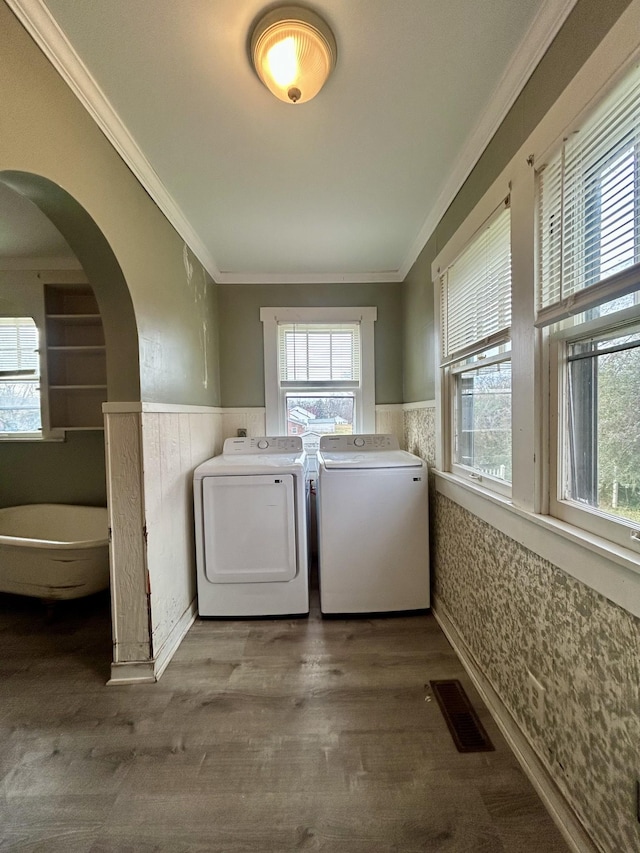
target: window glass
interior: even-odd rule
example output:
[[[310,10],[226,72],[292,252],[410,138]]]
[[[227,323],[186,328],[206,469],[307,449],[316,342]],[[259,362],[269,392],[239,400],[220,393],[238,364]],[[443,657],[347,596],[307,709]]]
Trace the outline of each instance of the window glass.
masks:
[[[454,462],[472,469],[479,474],[510,483],[512,474],[511,381],[511,364],[509,360],[501,360],[485,365],[477,359],[466,368],[455,372],[455,403]]]
[[[355,398],[352,393],[314,394],[295,394],[286,394],[287,428],[287,435],[300,435],[307,453],[314,455],[319,448],[320,436],[327,434],[350,434],[354,433],[355,409]]]
[[[38,432],[42,429],[40,397],[40,377],[38,343],[38,331],[33,318],[0,318],[0,433],[9,433],[13,434]]]
[[[610,515],[640,523],[640,431],[638,427],[638,415],[640,411],[640,331],[624,334],[619,331],[593,339],[570,342],[567,346],[567,410],[565,422],[566,436],[565,440],[566,454],[563,476],[563,499],[575,501]]]

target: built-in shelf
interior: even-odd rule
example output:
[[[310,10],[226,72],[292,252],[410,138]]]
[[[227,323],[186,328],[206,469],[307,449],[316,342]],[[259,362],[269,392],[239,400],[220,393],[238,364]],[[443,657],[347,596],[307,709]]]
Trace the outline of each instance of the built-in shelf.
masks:
[[[102,403],[106,401],[106,348],[101,318],[92,289],[85,285],[51,285],[45,285],[46,341],[50,424],[51,428],[70,430],[103,429]]]
[[[49,390],[63,390],[67,391],[92,390],[102,390],[106,391],[107,387],[106,385],[98,385],[94,384],[88,385],[49,385]]]
[[[53,346],[48,346],[47,348],[49,352],[54,352],[58,351],[67,352],[105,352],[105,345],[55,345]]]

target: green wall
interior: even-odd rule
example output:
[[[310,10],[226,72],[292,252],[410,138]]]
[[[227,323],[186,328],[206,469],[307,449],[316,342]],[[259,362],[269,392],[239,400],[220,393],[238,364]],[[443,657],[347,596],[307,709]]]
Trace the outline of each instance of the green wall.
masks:
[[[335,284],[313,285],[309,284],[257,285],[218,285],[219,305],[221,383],[222,405],[226,407],[264,406],[264,368],[262,324],[260,320],[260,307],[376,306],[378,310],[378,318],[374,327],[375,340],[376,404],[402,403],[402,285],[393,283],[371,284]]]
[[[52,219],[74,251],[94,285],[103,316],[108,354],[116,378],[108,377],[110,398],[197,405],[220,405],[219,369],[216,342],[215,291],[202,267],[185,248],[184,243],[87,112],[2,0],[0,0],[0,54],[2,61],[0,80],[0,177],[34,201]],[[110,279],[97,281],[102,262],[90,269],[92,259],[107,246],[114,262]]]
[[[0,507],[37,503],[67,503],[98,506],[106,506],[106,487],[104,435],[103,431],[79,431],[67,433],[65,442],[0,442]]]
[[[441,220],[407,276],[403,287],[403,349],[404,403],[434,399],[435,370],[433,286],[431,280],[431,263],[524,142],[627,6],[631,0],[578,0],[570,15]]]

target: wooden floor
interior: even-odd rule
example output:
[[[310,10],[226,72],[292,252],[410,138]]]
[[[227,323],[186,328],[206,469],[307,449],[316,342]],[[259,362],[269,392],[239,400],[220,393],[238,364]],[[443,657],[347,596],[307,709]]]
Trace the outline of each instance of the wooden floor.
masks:
[[[437,851],[444,853],[566,853],[567,848],[501,737],[432,617],[321,621],[316,608],[309,620],[197,621],[158,685],[105,687],[111,657],[108,600],[102,597],[64,605],[49,625],[38,602],[0,594],[0,850],[84,853],[175,851],[282,853],[295,850],[358,853]],[[429,679],[460,677],[497,749],[495,753],[458,754],[439,710],[428,689]]]

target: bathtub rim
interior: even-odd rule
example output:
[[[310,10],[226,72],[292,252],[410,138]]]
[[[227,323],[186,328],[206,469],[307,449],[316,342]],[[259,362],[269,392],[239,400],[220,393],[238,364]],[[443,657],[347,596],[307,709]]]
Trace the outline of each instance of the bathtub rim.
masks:
[[[110,541],[109,532],[106,537],[95,539],[83,539],[69,540],[37,538],[0,534],[0,546],[8,547],[45,549],[54,550],[81,550],[99,547],[108,546]],[[25,509],[57,507],[72,509],[78,508],[96,510],[100,510],[107,514],[107,508],[99,506],[96,507],[78,504],[69,504],[39,503],[37,504],[23,504],[0,507],[0,518],[4,511]]]

